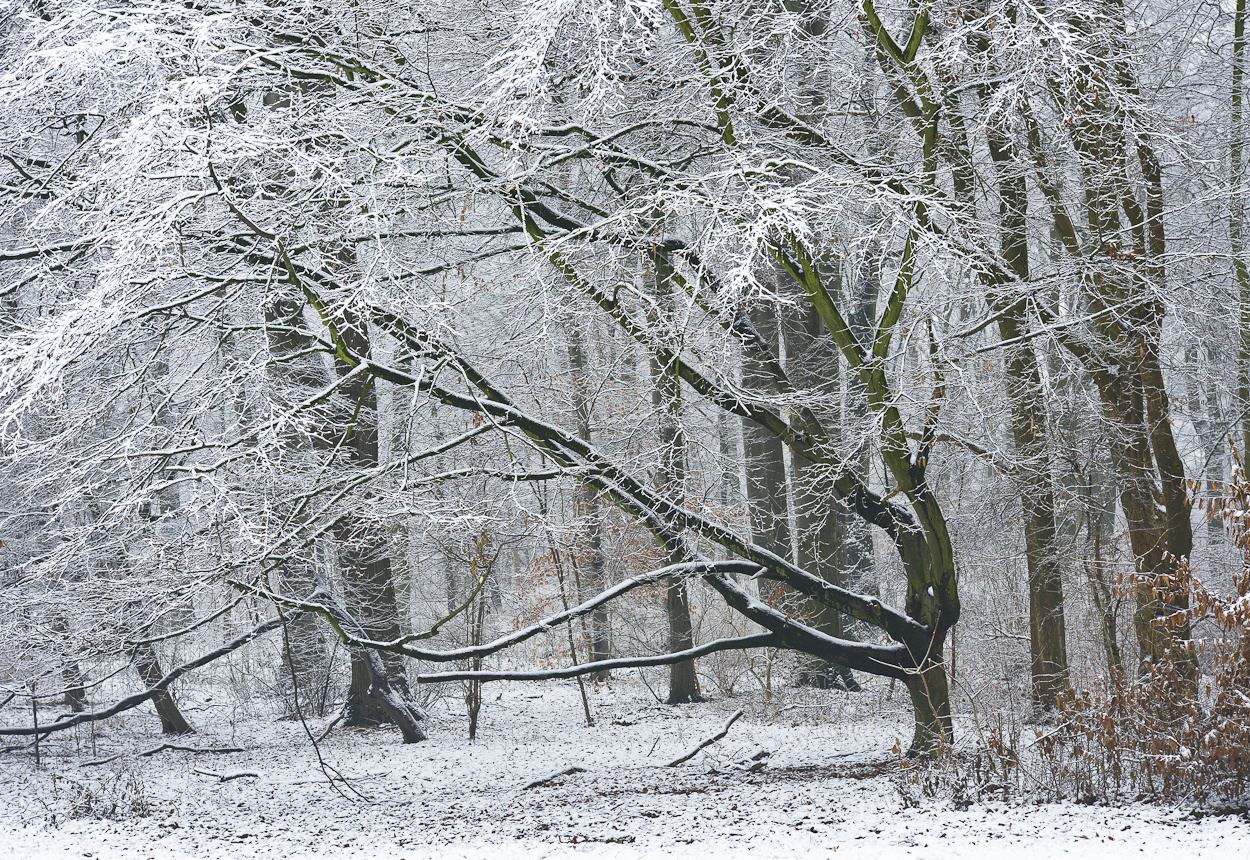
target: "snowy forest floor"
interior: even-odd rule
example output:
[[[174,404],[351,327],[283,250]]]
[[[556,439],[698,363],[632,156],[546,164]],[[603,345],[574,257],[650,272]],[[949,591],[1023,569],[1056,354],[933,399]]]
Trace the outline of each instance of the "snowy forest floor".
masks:
[[[599,860],[661,856],[783,858],[1035,858],[1063,856],[1130,857],[1245,857],[1250,849],[1250,820],[1243,816],[1195,816],[1190,810],[1135,804],[1118,808],[1010,799],[956,805],[948,794],[909,803],[894,745],[910,737],[902,689],[888,699],[884,688],[861,694],[788,690],[782,703],[744,696],[679,707],[660,706],[633,677],[625,677],[590,690],[597,725],[587,728],[574,684],[496,684],[486,686],[477,741],[467,741],[462,703],[449,697],[432,705],[425,744],[403,746],[395,729],[334,729],[319,746],[321,754],[363,797],[351,803],[329,788],[302,726],[186,695],[186,709],[200,733],[170,742],[199,748],[239,746],[247,752],[207,755],[168,750],[141,758],[138,754],[166,742],[149,707],[44,741],[38,770],[29,750],[0,757],[0,857],[28,860],[51,858],[339,858],[485,858],[594,856]],[[676,768],[664,765],[723,728],[726,719],[739,707],[747,711],[725,738]],[[583,768],[536,789],[524,786],[572,767]],[[314,719],[308,726],[318,734],[330,720]]]

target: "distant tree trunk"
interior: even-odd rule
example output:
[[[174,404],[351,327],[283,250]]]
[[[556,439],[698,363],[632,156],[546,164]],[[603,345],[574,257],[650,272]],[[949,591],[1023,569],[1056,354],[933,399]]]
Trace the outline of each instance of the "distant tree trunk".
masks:
[[[1005,347],[1006,384],[1017,465],[1012,476],[1020,495],[1024,518],[1025,553],[1028,577],[1031,683],[1031,698],[1036,712],[1051,711],[1069,687],[1060,554],[1055,513],[1055,493],[1048,439],[1048,417],[1043,400],[1042,378],[1035,348],[1029,336],[1028,301],[1016,285],[1030,282],[1028,247],[1028,190],[1020,160],[1006,128],[994,121],[984,126],[989,153],[997,173],[999,252],[1010,274],[987,270],[981,275],[988,303],[998,320],[999,336]],[[972,148],[958,105],[952,105],[949,118],[955,133],[950,140],[959,167],[954,171],[956,196],[971,214],[977,211],[977,190],[973,187]],[[989,84],[978,87],[982,103],[988,104],[994,99]],[[979,35],[972,42],[980,52],[989,53],[987,38]]]
[[[999,336],[1006,345],[1006,387],[1010,403],[1012,436],[1019,463],[1016,477],[1024,513],[1025,550],[1028,573],[1030,620],[1031,693],[1035,709],[1049,712],[1069,689],[1060,546],[1057,540],[1053,478],[1047,433],[1048,417],[1043,401],[1042,379],[1035,348],[1027,336],[1026,298],[1017,298],[990,284],[989,304],[998,317]],[[1027,227],[1027,189],[1023,175],[1006,173],[999,176],[1002,255],[1021,283],[1029,282]],[[993,127],[988,133],[992,158],[1004,170],[1016,159],[1005,134]]]
[[[1100,630],[1106,661],[1110,671],[1122,675],[1123,665],[1118,639],[1118,616],[1119,598],[1115,596],[1110,578],[1107,574],[1103,548],[1106,535],[1114,526],[1114,512],[1090,507],[1087,533],[1088,532],[1091,552],[1087,562],[1091,589],[1096,610],[1100,619]],[[1094,493],[1099,488],[1091,488]]]
[[[164,734],[173,735],[191,734],[195,731],[182,715],[168,689],[159,692],[152,700],[160,721]],[[143,683],[150,688],[158,683],[164,676],[154,649],[150,644],[136,646],[134,654],[134,665]]]
[[[319,617],[314,613],[299,613],[284,626],[284,645],[288,658],[282,661],[280,688],[287,718],[322,713],[325,704],[315,692],[329,682],[329,652]],[[297,401],[309,392],[323,388],[326,383],[325,370],[308,334],[303,315],[304,303],[301,298],[283,296],[267,304],[264,310],[268,348],[274,360],[270,365],[273,378],[295,389],[291,399]],[[288,593],[301,599],[311,593],[316,583],[315,561],[310,557],[290,560],[281,567],[282,587]],[[289,446],[297,448],[306,443],[290,437]]]
[[[1250,456],[1250,266],[1247,262],[1244,235],[1246,225],[1245,216],[1247,194],[1245,184],[1243,107],[1244,96],[1246,0],[1235,0],[1232,57],[1230,129],[1230,202],[1229,225],[1231,253],[1239,301],[1239,338],[1237,404],[1240,415],[1240,444],[1243,458]]]
[[[579,320],[571,320],[567,326],[568,357],[576,425],[579,438],[589,443],[592,439],[592,409],[589,378],[590,364],[585,337]],[[581,490],[581,511],[585,524],[586,553],[585,576],[578,575],[579,589],[584,589],[587,594],[600,592],[606,584],[602,529],[602,514],[598,494],[584,484]],[[606,603],[591,612],[590,662],[599,662],[610,658],[610,619]],[[596,680],[607,680],[608,673],[604,671],[595,674]],[[575,570],[583,569],[579,564]]]
[[[62,679],[65,686],[64,705],[75,713],[85,711],[88,705],[88,701],[85,686],[85,679],[78,661],[71,661],[62,669]]]
[[[686,476],[686,442],[681,422],[680,385],[677,367],[663,365],[652,359],[652,401],[659,424],[660,463],[656,476],[657,488],[678,503],[684,503],[684,488]],[[687,650],[695,646],[687,584],[681,576],[668,577],[665,589],[665,606],[669,629],[668,647],[672,651]],[[702,702],[694,660],[672,664],[667,704]],[[672,263],[661,247],[652,256],[654,284],[659,313],[669,315],[673,313]],[[686,560],[680,548],[669,548],[669,564],[675,564]]]
[[[754,542],[783,557],[790,557],[791,550],[786,499],[786,482],[783,444],[777,436],[749,419],[743,419],[744,450],[746,463],[746,497],[751,534]],[[763,342],[775,355],[779,354],[779,330],[774,308],[770,305],[758,305],[751,311],[752,324]],[[766,394],[772,393],[772,377],[755,361],[748,357],[743,360],[743,387],[749,391],[761,391]]]
[[[791,460],[793,498],[797,536],[797,565],[839,587],[844,586],[839,548],[843,538],[840,529],[839,505],[833,488],[809,460],[795,453]],[[839,360],[836,347],[821,336],[824,331],[817,311],[805,303],[799,312],[788,314],[785,327],[787,372],[795,386],[816,391],[830,397],[836,395],[839,381]],[[799,668],[798,684],[820,688],[834,688],[857,692],[861,689],[848,667],[820,659],[810,659]],[[845,619],[841,613],[814,599],[806,599],[803,603],[813,627],[836,638],[847,638]]]

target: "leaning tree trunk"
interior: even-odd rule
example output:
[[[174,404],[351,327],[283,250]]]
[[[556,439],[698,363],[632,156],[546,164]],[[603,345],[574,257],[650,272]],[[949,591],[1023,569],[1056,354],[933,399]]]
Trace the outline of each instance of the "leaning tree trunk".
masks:
[[[162,690],[153,697],[152,701],[161,723],[163,733],[171,735],[191,734],[195,731],[181,713],[168,689]],[[134,665],[143,683],[150,687],[155,686],[164,676],[155,651],[150,644],[136,646],[134,654]]]

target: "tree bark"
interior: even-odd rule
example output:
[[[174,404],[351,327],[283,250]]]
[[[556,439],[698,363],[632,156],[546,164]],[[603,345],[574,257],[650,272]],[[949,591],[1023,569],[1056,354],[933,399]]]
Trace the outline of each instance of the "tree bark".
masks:
[[[844,523],[834,489],[806,457],[795,452],[791,458],[798,566],[839,587],[845,586],[839,547],[845,540],[842,530]],[[836,394],[839,376],[839,361],[835,348],[823,339],[819,317],[810,306],[804,304],[799,312],[789,315],[785,327],[787,372],[797,386],[831,397]],[[797,681],[800,685],[859,692],[861,688],[849,667],[817,658],[801,664]],[[838,638],[848,638],[843,614],[817,600],[805,599],[804,608],[816,630]]]
[[[659,424],[658,433],[660,460],[656,475],[657,490],[679,504],[684,504],[684,488],[686,476],[686,443],[681,421],[681,389],[676,367],[664,365],[654,358],[651,365],[652,381],[652,401]],[[665,587],[665,608],[669,630],[668,649],[672,652],[687,651],[695,646],[687,582],[682,576],[670,576]],[[661,322],[662,326],[671,325],[673,312],[672,262],[662,248],[656,248],[651,260],[658,312],[670,318]],[[694,660],[671,664],[667,704],[702,702]],[[668,564],[676,564],[685,560],[680,547],[669,547]]]
[[[195,731],[181,713],[169,691],[163,688],[152,697],[152,701],[161,723],[163,733],[169,735],[191,734]],[[150,644],[136,646],[134,654],[134,665],[143,683],[149,687],[155,686],[164,676],[154,649]]]
[[[401,638],[400,610],[395,589],[391,556],[384,527],[353,516],[339,517],[332,529],[343,575],[344,604],[369,638],[382,642]],[[340,389],[344,400],[332,429],[340,438],[326,441],[342,445],[349,465],[361,470],[377,468],[380,460],[375,380],[363,373],[347,379],[353,368],[336,356],[335,369],[340,378],[347,378]],[[359,650],[352,653],[352,676],[344,711],[345,726],[378,724],[392,721],[394,708],[377,692],[382,689],[373,666],[368,665]],[[385,673],[386,686],[407,705],[411,697],[402,656],[384,651],[380,657]],[[349,312],[339,334],[353,354],[368,358],[372,351],[366,322]]]

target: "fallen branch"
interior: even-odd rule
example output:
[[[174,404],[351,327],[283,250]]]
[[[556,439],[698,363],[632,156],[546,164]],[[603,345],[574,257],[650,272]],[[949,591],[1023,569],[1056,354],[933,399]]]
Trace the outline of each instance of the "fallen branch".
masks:
[[[315,744],[324,741],[334,727],[342,720],[344,715],[342,711],[341,711],[325,728],[319,736],[315,740]]]
[[[0,736],[7,735],[26,736],[37,734],[41,737],[48,733],[64,730],[83,723],[103,720],[134,708],[158,695],[180,677],[190,671],[208,664],[244,646],[257,637],[280,626],[280,619],[272,618],[258,624],[248,632],[215,650],[173,669],[149,689],[125,698],[101,711],[81,713],[37,728],[24,726],[0,727]]]
[[[246,752],[245,748],[232,747],[210,748],[198,748],[168,743],[166,743],[137,754],[141,757],[148,757],[167,750],[187,752],[195,754],[225,754]]]
[[[121,759],[123,755],[122,752],[108,757],[101,759],[84,762],[81,766],[86,767],[99,766]]]
[[[240,778],[260,778],[260,774],[256,772],[246,771],[242,771],[226,774],[221,774],[211,771],[197,769],[193,773],[216,778],[220,782],[224,782]]]
[[[703,741],[686,754],[668,763],[666,767],[674,767],[683,763],[691,759],[704,749],[722,739],[726,736],[733,723],[743,716],[744,711],[741,708],[732,715],[720,731],[715,735]]]
[[[585,772],[584,768],[577,766],[572,766],[546,777],[536,780],[524,786],[523,791],[545,786],[564,776],[572,775],[578,773]]]

